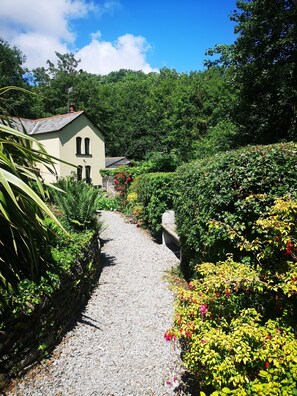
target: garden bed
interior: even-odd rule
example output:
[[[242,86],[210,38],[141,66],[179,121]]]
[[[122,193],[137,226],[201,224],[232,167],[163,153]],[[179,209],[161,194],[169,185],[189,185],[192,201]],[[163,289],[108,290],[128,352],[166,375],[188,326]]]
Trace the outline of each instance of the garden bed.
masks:
[[[35,363],[48,355],[62,338],[65,333],[73,326],[89,297],[92,289],[96,283],[101,272],[100,257],[100,244],[97,235],[95,234],[86,248],[82,257],[73,264],[72,270],[66,273],[61,276],[59,288],[53,292],[53,294],[45,297],[42,303],[32,307],[32,312],[29,314],[22,313],[15,318],[12,312],[10,316],[6,316],[3,321],[3,326],[0,333],[0,388],[6,385],[7,379],[24,372]]]

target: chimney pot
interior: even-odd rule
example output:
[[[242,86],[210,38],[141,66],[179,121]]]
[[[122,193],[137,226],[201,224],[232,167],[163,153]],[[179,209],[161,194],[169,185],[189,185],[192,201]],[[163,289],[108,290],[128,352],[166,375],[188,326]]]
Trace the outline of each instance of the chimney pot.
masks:
[[[73,104],[72,103],[69,107],[69,113],[71,113],[75,112],[75,105]]]

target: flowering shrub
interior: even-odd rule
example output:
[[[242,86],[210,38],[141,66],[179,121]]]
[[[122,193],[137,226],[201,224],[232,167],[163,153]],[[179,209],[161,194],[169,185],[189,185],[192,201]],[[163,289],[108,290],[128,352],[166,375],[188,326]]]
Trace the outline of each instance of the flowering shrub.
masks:
[[[120,170],[115,176],[114,181],[116,191],[119,192],[119,193],[125,203],[127,197],[128,189],[132,181],[132,177],[131,174],[124,170]]]
[[[270,279],[263,280],[259,272],[240,263],[234,262],[230,256],[226,261],[217,264],[205,263],[196,267],[198,279],[191,281],[188,289],[177,289],[177,297],[175,323],[172,329],[165,333],[166,340],[171,341],[179,340],[183,348],[183,358],[186,368],[196,376],[200,383],[201,388],[210,394],[219,395],[226,393],[237,395],[249,395],[253,394],[266,395],[292,395],[296,391],[297,371],[297,341],[294,336],[293,328],[286,323],[283,313],[279,311],[278,317],[265,319],[263,314],[267,315],[266,298],[269,294],[276,295],[270,288]]]

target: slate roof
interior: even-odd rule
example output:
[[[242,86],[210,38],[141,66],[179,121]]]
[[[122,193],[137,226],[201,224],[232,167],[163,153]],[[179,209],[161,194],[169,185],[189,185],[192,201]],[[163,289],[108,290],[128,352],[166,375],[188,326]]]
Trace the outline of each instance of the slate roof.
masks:
[[[131,161],[125,157],[106,157],[105,162],[105,167],[108,168],[116,168],[122,165],[126,165],[131,164]]]
[[[84,113],[83,111],[78,111],[80,112],[76,112],[44,118],[34,120],[26,119],[13,119],[14,127],[21,131],[22,131],[24,127],[29,135],[34,135],[51,132],[58,131],[62,129],[67,125]]]

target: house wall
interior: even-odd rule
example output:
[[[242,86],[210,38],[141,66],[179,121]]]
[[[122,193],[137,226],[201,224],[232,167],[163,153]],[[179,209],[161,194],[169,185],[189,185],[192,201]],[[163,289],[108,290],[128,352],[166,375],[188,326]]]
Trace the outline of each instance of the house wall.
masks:
[[[34,135],[34,138],[44,145],[44,147],[49,154],[57,158],[60,158],[60,144],[58,131],[46,134]],[[54,161],[54,168],[52,168],[53,174],[43,165],[39,165],[40,172],[42,176],[46,182],[51,183],[56,181],[56,175],[60,175],[61,170],[60,169],[60,161]]]
[[[86,178],[86,166],[91,166],[91,183],[94,185],[102,185],[102,178],[98,170],[105,168],[105,146],[104,137],[97,127],[83,114],[82,114],[58,132],[52,132],[38,135],[34,135],[39,141],[43,143],[47,151],[51,154],[67,162],[76,166],[82,166],[82,178]],[[77,174],[77,168],[70,165],[59,162],[56,166],[58,177],[65,177],[73,173]],[[81,154],[76,153],[76,137],[81,137],[82,141],[81,148]],[[90,155],[85,154],[85,138],[90,138]],[[56,179],[48,174],[45,180],[51,182]]]
[[[60,140],[61,144],[60,149],[60,155],[62,159],[77,166],[82,166],[82,179],[86,178],[86,166],[91,166],[91,183],[94,185],[102,185],[102,178],[98,170],[105,168],[105,146],[104,137],[97,127],[83,114],[66,126],[60,134]],[[76,170],[69,165],[61,163],[60,167],[61,171],[61,176],[63,177],[70,174]],[[76,154],[76,138],[81,137],[81,154]],[[85,139],[90,138],[90,154],[85,154]]]

